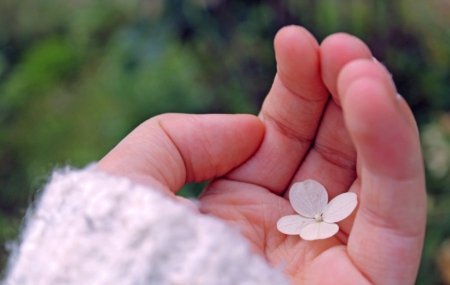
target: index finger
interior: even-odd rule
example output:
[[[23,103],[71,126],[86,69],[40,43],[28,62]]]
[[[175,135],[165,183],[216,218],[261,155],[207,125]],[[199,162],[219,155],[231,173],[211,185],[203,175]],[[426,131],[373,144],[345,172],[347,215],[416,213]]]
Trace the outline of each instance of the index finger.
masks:
[[[277,194],[281,194],[289,184],[299,165],[308,151],[312,141],[315,137],[324,108],[329,97],[329,93],[322,81],[320,71],[319,46],[314,37],[302,27],[290,26],[280,30],[275,39],[275,48],[277,64],[277,73],[272,88],[264,102],[259,116],[266,128],[265,137],[259,150],[244,164],[225,177],[230,179],[255,184],[267,188]]]

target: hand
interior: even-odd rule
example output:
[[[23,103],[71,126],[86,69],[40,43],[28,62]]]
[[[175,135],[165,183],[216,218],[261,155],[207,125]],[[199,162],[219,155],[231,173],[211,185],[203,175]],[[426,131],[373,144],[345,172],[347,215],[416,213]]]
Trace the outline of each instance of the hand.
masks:
[[[142,124],[97,164],[102,170],[131,178],[141,183],[146,183],[173,196],[185,183],[213,179],[200,197],[202,213],[211,214],[239,227],[243,236],[247,238],[255,251],[273,265],[283,264],[285,272],[294,284],[413,284],[417,273],[425,230],[426,208],[424,177],[418,132],[412,113],[403,99],[399,96],[387,70],[379,63],[373,60],[370,50],[357,38],[344,34],[336,34],[329,37],[319,46],[314,38],[303,28],[291,26],[282,29],[276,36],[275,45],[278,73],[258,117],[247,115],[198,115],[168,114],[155,117]],[[349,191],[358,194],[359,206],[351,216],[339,224],[341,230],[333,237],[325,240],[305,241],[298,236],[287,236],[277,231],[276,224],[280,217],[295,213],[287,199],[287,190],[294,182],[313,179],[325,186],[331,199],[341,193]]]

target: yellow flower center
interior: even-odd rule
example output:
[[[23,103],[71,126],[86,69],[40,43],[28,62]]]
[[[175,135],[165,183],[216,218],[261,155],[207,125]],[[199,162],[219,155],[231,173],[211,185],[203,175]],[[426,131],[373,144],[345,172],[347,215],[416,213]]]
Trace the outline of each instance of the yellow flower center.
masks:
[[[316,222],[322,222],[323,221],[322,216],[321,214],[316,214],[314,218],[315,218]]]

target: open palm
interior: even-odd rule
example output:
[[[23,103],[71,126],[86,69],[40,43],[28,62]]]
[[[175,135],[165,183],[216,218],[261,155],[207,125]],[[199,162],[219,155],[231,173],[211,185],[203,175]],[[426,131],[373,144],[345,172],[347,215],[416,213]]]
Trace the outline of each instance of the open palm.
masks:
[[[413,284],[419,263],[424,233],[426,207],[424,180],[418,135],[414,119],[404,100],[399,96],[387,70],[373,59],[369,50],[360,40],[345,34],[332,35],[319,46],[315,39],[303,28],[292,26],[281,29],[275,40],[275,47],[278,69],[273,85],[258,117],[247,115],[196,115],[168,114],[156,117],[142,124],[103,159],[99,163],[99,168],[112,173],[127,176],[139,182],[149,184],[169,194],[176,193],[185,183],[213,179],[199,198],[201,212],[214,215],[238,227],[240,231],[250,242],[254,251],[275,266],[281,266],[294,284]],[[293,183],[311,178],[323,184],[328,192],[329,199],[348,191],[357,193],[359,206],[349,218],[339,223],[340,231],[334,236],[326,240],[306,241],[297,236],[287,236],[277,231],[276,224],[281,217],[295,213],[287,199],[288,190]]]

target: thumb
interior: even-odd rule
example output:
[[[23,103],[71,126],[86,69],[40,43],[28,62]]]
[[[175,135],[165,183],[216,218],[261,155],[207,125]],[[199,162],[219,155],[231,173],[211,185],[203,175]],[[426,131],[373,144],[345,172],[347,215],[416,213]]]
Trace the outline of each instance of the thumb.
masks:
[[[99,162],[98,167],[102,170],[114,174],[128,177],[135,181],[153,186],[158,189],[164,189],[176,193],[185,183],[205,181],[225,174],[245,161],[256,151],[262,140],[264,133],[264,126],[257,117],[249,115],[203,115],[165,114],[148,120],[139,126]]]
[[[339,75],[338,87],[344,113],[345,122],[357,150],[358,159],[361,163],[361,184],[360,203],[348,244],[348,252],[354,263],[373,284],[414,284],[419,264],[425,229],[426,215],[426,205],[425,184],[420,145],[415,124],[409,110],[397,96],[395,87],[387,71],[379,64],[370,60],[356,60],[346,65]]]

